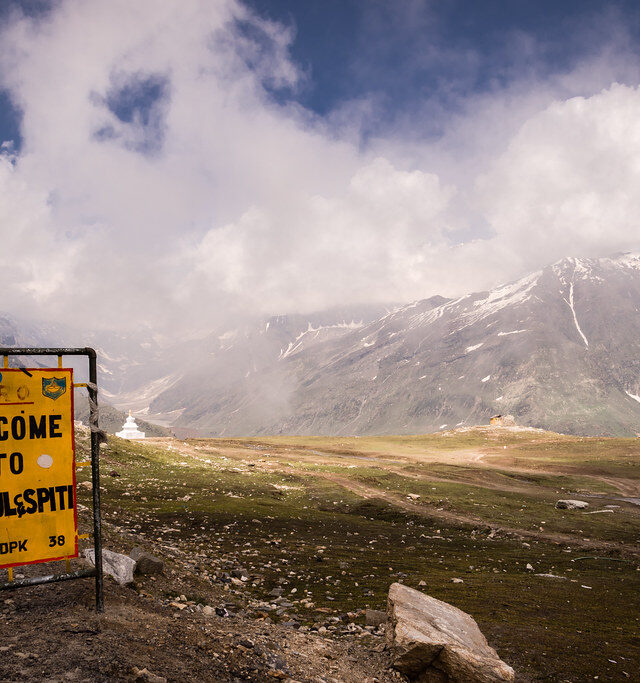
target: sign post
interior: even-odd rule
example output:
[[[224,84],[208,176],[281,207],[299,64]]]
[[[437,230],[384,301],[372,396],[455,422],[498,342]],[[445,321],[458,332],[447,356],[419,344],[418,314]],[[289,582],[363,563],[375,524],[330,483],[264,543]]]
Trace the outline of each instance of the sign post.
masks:
[[[0,356],[4,356],[4,367],[0,368],[0,567],[9,570],[9,581],[0,585],[1,590],[92,576],[96,577],[96,604],[98,611],[103,611],[103,595],[99,473],[99,443],[96,355],[94,349],[48,349],[0,348]],[[70,572],[69,560],[78,556],[78,539],[76,489],[76,465],[91,464],[92,471],[95,569]],[[91,463],[76,463],[74,428],[74,389],[78,387],[86,387],[89,394],[91,438]],[[67,573],[13,580],[13,566],[66,560]],[[9,367],[9,356],[58,355],[58,368],[23,368]],[[73,369],[61,367],[64,355],[87,355],[89,360],[89,383],[73,384]]]

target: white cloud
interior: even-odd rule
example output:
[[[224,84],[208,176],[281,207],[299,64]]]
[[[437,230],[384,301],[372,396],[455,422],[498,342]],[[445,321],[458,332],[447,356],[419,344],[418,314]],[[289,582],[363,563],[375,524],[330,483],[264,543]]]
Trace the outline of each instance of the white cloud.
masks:
[[[207,326],[229,315],[311,309],[348,302],[409,300],[438,293],[457,294],[516,276],[563,255],[605,253],[636,244],[640,97],[636,88],[618,85],[601,90],[613,69],[600,68],[590,85],[583,67],[553,83],[537,83],[528,91],[523,85],[470,100],[464,116],[453,117],[441,140],[418,143],[401,128],[362,147],[357,126],[376,106],[374,98],[321,119],[294,104],[277,105],[269,93],[272,88],[295,89],[303,77],[289,56],[291,30],[253,16],[237,1],[64,0],[42,20],[15,17],[0,36],[0,80],[23,111],[24,146],[18,159],[0,159],[1,309],[53,315],[82,324],[128,328],[141,320],[158,327]],[[126,110],[126,94],[147,87],[159,97],[150,111],[113,114],[114,104]],[[588,93],[584,98],[573,98],[572,86]]]
[[[249,298],[257,306],[262,299],[277,310],[298,310],[343,302],[403,300],[415,295],[416,289],[429,285],[434,258],[449,248],[445,211],[453,195],[453,189],[443,187],[436,176],[419,171],[398,171],[385,159],[376,159],[358,169],[343,192],[336,196],[310,195],[303,197],[285,211],[248,210],[236,223],[208,231],[192,256],[199,272],[205,275],[204,280],[230,293]]]
[[[486,217],[507,250],[517,255],[520,263],[542,265],[567,255],[601,256],[620,250],[637,248],[639,239],[640,199],[635,189],[640,181],[640,92],[637,88],[615,84],[592,97],[577,97],[555,102],[527,120],[510,142],[507,149],[478,181],[478,195]]]

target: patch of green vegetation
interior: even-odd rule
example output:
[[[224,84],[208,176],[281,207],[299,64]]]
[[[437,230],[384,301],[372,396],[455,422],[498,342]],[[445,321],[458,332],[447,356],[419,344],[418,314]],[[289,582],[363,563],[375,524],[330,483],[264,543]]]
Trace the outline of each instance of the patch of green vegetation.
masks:
[[[620,679],[622,670],[634,675],[640,655],[637,639],[639,616],[629,606],[635,604],[640,584],[640,572],[616,553],[595,562],[577,559],[586,554],[534,537],[523,541],[489,535],[488,524],[579,532],[598,538],[637,539],[636,517],[624,510],[598,515],[555,510],[556,485],[582,479],[545,474],[514,478],[504,470],[486,475],[484,469],[436,465],[438,476],[461,480],[453,482],[417,479],[386,471],[374,462],[348,461],[356,467],[313,465],[311,450],[346,448],[346,439],[282,439],[193,442],[203,449],[196,458],[155,446],[111,439],[109,448],[102,451],[104,518],[117,527],[153,540],[164,553],[177,546],[188,551],[209,576],[218,576],[220,568],[245,567],[251,575],[245,589],[261,600],[267,598],[272,588],[282,587],[286,598],[309,597],[313,607],[296,606],[289,611],[303,624],[321,623],[326,617],[325,609],[336,615],[364,607],[384,608],[389,584],[399,580],[471,613],[494,647],[525,679],[550,680]],[[409,493],[420,495],[413,513],[375,497],[366,500],[323,476],[335,475],[406,499]],[[393,449],[427,448],[410,444],[410,437],[365,439],[366,454],[376,442],[379,454],[394,455]],[[271,471],[249,466],[277,446],[277,453],[296,465],[295,471]],[[420,515],[420,506],[462,512],[481,520],[476,526]],[[485,488],[463,481],[467,475],[494,484],[505,481],[531,488],[526,494]],[[300,466],[296,449],[304,450],[305,467]],[[89,491],[80,489],[81,502],[88,505]],[[230,457],[226,449],[238,450],[238,457]],[[549,573],[563,578],[536,576]],[[90,476],[85,468],[79,478]]]
[[[554,466],[568,466],[583,474],[619,476],[640,479],[640,440],[636,439],[568,437],[545,443],[525,443],[509,450],[509,456],[513,457],[513,464],[518,465],[545,467]]]

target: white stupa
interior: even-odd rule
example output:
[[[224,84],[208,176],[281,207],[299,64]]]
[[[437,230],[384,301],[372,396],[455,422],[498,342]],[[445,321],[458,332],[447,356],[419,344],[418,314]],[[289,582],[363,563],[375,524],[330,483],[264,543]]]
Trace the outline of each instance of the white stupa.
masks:
[[[129,415],[126,420],[124,425],[122,431],[116,433],[116,436],[121,438],[133,440],[144,439],[145,437],[145,433],[138,430],[138,427],[134,417],[131,415],[131,411],[129,411]]]

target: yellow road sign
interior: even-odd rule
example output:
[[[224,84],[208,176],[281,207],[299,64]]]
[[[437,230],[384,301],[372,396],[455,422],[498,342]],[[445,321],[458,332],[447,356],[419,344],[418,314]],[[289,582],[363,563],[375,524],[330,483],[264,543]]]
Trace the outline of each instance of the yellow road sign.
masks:
[[[25,372],[18,369],[0,368],[0,568],[74,557],[78,554],[77,530],[73,393],[73,373],[71,369],[29,369]]]

